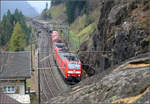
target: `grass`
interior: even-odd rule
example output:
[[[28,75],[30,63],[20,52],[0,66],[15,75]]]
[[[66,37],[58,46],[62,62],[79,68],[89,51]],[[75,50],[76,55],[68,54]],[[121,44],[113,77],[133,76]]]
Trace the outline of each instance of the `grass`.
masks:
[[[74,33],[72,32],[74,31],[69,31],[70,40],[72,43],[72,44],[76,45],[74,46],[78,48],[79,43],[78,39],[78,35]]]
[[[37,95],[31,94],[30,96],[31,104],[38,104],[38,99]]]
[[[87,22],[87,15],[82,15],[84,16],[79,16],[71,25],[70,29],[73,33],[77,34],[78,33],[87,25],[86,20]]]
[[[91,24],[86,27],[79,33],[81,37],[81,44],[83,42],[87,39],[89,35],[93,33],[96,28],[96,24],[94,23]]]
[[[71,24],[70,29],[72,32],[76,34],[82,31],[84,28],[93,23],[97,24],[99,20],[100,13],[99,10],[100,8],[99,7],[97,8],[91,12],[90,11],[89,15],[85,14],[81,16],[80,16]]]
[[[99,9],[101,8],[96,8],[96,9],[89,13],[89,15],[85,14],[81,16],[78,17],[71,25],[69,31],[70,39],[77,47],[78,49],[79,45],[79,33],[80,35],[80,44],[81,44],[86,40],[88,39],[89,35],[93,33],[96,28],[99,18],[100,12],[99,14]]]
[[[61,5],[53,6],[52,9],[51,7],[49,11],[53,19],[61,17],[65,17],[66,16],[65,13],[66,9],[65,4],[59,4]]]
[[[91,21],[97,23],[98,23],[100,15],[100,11],[99,13],[100,7],[96,8],[95,10],[90,13],[89,18],[91,18]]]
[[[27,87],[31,87],[30,79],[27,79],[26,82]]]
[[[80,44],[81,44],[86,40],[87,40],[90,34],[92,34],[92,31],[93,33],[96,28],[96,24],[94,23],[93,23],[89,25],[84,28],[78,33],[77,34],[70,30],[69,33],[71,42],[72,41],[75,45],[76,43],[77,49],[79,46],[79,33],[80,35]]]

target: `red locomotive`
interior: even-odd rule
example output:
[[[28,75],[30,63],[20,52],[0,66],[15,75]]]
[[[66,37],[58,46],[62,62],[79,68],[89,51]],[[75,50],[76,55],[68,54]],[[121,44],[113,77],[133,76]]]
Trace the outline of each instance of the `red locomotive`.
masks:
[[[58,33],[57,31],[53,31],[52,36],[52,46],[54,54],[54,58],[56,62],[56,63],[58,66],[60,71],[63,76],[67,81],[72,81],[70,82],[74,81],[76,82],[77,80],[77,82],[81,80],[82,70],[82,65],[80,61],[75,54],[68,52],[69,51],[67,47],[66,47],[64,43],[62,43],[62,39],[60,38]]]
[[[66,53],[58,52],[58,55],[57,53],[55,57],[56,57],[57,66],[58,65],[61,72],[64,77],[67,81],[80,81],[81,79],[82,69],[80,60],[72,53]]]

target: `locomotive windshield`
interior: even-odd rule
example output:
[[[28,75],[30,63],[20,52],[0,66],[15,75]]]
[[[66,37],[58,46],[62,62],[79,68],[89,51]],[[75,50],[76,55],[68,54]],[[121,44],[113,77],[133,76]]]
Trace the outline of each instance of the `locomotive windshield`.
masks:
[[[66,55],[65,57],[70,61],[79,61],[77,57],[70,55]]]
[[[68,69],[80,69],[80,64],[68,64]]]

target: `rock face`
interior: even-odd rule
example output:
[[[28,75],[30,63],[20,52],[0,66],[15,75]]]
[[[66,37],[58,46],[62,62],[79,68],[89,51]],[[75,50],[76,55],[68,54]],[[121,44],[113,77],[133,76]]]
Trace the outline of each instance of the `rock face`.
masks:
[[[149,37],[150,32],[148,30],[149,25],[150,27],[150,23],[149,23],[145,21],[149,21],[149,18],[148,18],[150,10],[148,9],[149,7],[150,2],[147,0],[140,1],[138,0],[131,0],[130,2],[117,0],[104,0],[104,1],[101,6],[99,22],[97,28],[97,29],[94,34],[92,34],[90,40],[85,41],[81,46],[80,49],[82,52],[80,52],[80,57],[81,61],[85,64],[89,64],[90,62],[90,66],[94,65],[94,72],[99,72],[103,71],[103,66],[105,70],[106,69],[112,65],[110,64],[118,64],[123,61],[127,59],[142,53],[148,52],[148,45],[150,41],[150,35]],[[85,66],[85,71],[90,75],[94,74],[92,70],[91,72],[91,68]],[[84,51],[90,51],[89,53],[83,52]]]
[[[98,76],[92,76],[94,77],[85,80],[72,89],[72,91],[66,92],[61,95],[57,97],[52,100],[52,104],[57,104],[60,102],[66,104],[78,103],[81,104],[104,104],[109,103],[107,104],[114,103],[125,103],[123,104],[129,103],[134,104],[146,102],[150,102],[150,100],[148,97],[149,94],[150,96],[150,71],[149,67],[143,70],[142,68],[134,69],[119,69],[121,70],[116,69],[112,70],[109,74],[103,73],[96,75]],[[104,75],[103,76],[103,77],[100,76]]]

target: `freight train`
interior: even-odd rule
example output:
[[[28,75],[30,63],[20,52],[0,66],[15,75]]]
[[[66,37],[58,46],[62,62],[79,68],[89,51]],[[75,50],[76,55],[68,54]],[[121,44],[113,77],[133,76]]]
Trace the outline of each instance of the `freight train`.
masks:
[[[52,46],[53,51],[54,59],[55,60],[59,70],[66,81],[73,82],[79,82],[81,80],[82,74],[82,64],[77,56],[73,53],[69,52],[69,50],[67,46],[63,42],[60,36],[57,31],[53,31],[51,36]]]

